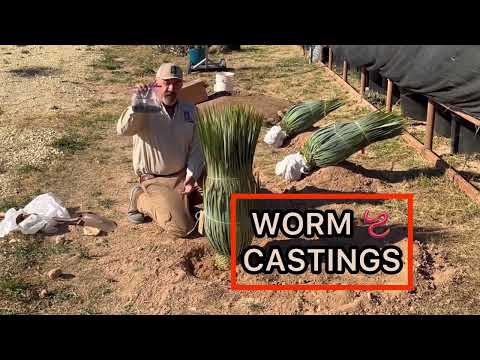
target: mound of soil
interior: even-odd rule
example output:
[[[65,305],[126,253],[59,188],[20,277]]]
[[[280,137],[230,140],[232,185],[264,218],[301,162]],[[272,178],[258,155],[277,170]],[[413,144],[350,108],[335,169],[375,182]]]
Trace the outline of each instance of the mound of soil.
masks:
[[[285,140],[284,147],[285,147],[289,149],[289,151],[300,151],[300,150],[315,131],[317,129],[309,131],[299,134],[293,138],[286,141]]]
[[[303,192],[310,190],[309,192],[318,192],[323,190],[345,192],[378,192],[379,187],[381,187],[381,181],[377,179],[364,176],[360,174],[357,174],[346,168],[341,166],[330,166],[316,171],[299,181],[294,183],[294,188],[299,192]],[[319,190],[314,191],[315,188]]]
[[[213,105],[221,107],[224,106],[241,104],[242,105],[251,105],[267,119],[277,119],[278,117],[277,112],[286,108],[292,105],[288,100],[261,95],[256,96],[224,96],[197,105],[200,110]]]

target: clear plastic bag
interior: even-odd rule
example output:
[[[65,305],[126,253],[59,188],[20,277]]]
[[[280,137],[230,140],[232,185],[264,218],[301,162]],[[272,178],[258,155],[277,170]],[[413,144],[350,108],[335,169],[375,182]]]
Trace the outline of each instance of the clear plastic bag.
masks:
[[[0,223],[0,238],[2,238],[9,234],[9,233],[18,229],[18,224],[17,226],[16,220],[19,215],[24,214],[23,209],[17,210],[15,208],[11,208],[5,213],[5,217],[4,218]]]
[[[135,92],[132,97],[132,108],[134,112],[150,113],[151,112],[158,112],[162,109],[156,95],[155,94],[152,87],[149,87],[146,92],[138,91]]]

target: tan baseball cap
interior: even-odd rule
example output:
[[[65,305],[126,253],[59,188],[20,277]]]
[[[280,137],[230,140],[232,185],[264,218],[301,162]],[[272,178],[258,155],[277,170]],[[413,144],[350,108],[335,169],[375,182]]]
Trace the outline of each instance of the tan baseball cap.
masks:
[[[183,80],[183,72],[181,68],[177,65],[172,63],[165,63],[160,66],[160,67],[157,72],[156,77],[159,79],[165,80],[172,79],[178,79]]]

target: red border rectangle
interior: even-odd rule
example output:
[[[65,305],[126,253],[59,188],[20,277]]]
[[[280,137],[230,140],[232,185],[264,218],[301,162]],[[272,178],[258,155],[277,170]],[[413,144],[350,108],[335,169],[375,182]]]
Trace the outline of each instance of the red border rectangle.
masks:
[[[364,290],[368,291],[385,290],[403,290],[408,291],[413,290],[414,286],[413,277],[413,194],[401,194],[397,193],[379,194],[337,193],[299,194],[244,194],[236,193],[231,195],[230,201],[231,261],[231,289],[234,290],[294,290],[298,291],[307,290]],[[407,258],[408,264],[407,269],[408,283],[404,285],[400,284],[325,284],[285,284],[271,285],[263,284],[237,284],[236,261],[236,214],[237,200],[244,200],[246,199],[329,199],[368,200],[372,199],[387,200],[396,199],[403,200],[407,200],[408,234],[407,247]]]

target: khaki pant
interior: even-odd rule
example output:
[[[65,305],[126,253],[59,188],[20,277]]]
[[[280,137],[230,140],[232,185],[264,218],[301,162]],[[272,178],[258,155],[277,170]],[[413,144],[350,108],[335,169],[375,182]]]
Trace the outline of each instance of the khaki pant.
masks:
[[[189,198],[185,195],[180,195],[184,188],[184,184],[186,172],[184,171],[169,177],[159,177],[144,181],[142,185],[143,192],[137,198],[136,204],[138,211],[148,216],[167,232],[172,235],[178,237],[185,237],[195,228],[195,221],[190,213],[190,209]]]

